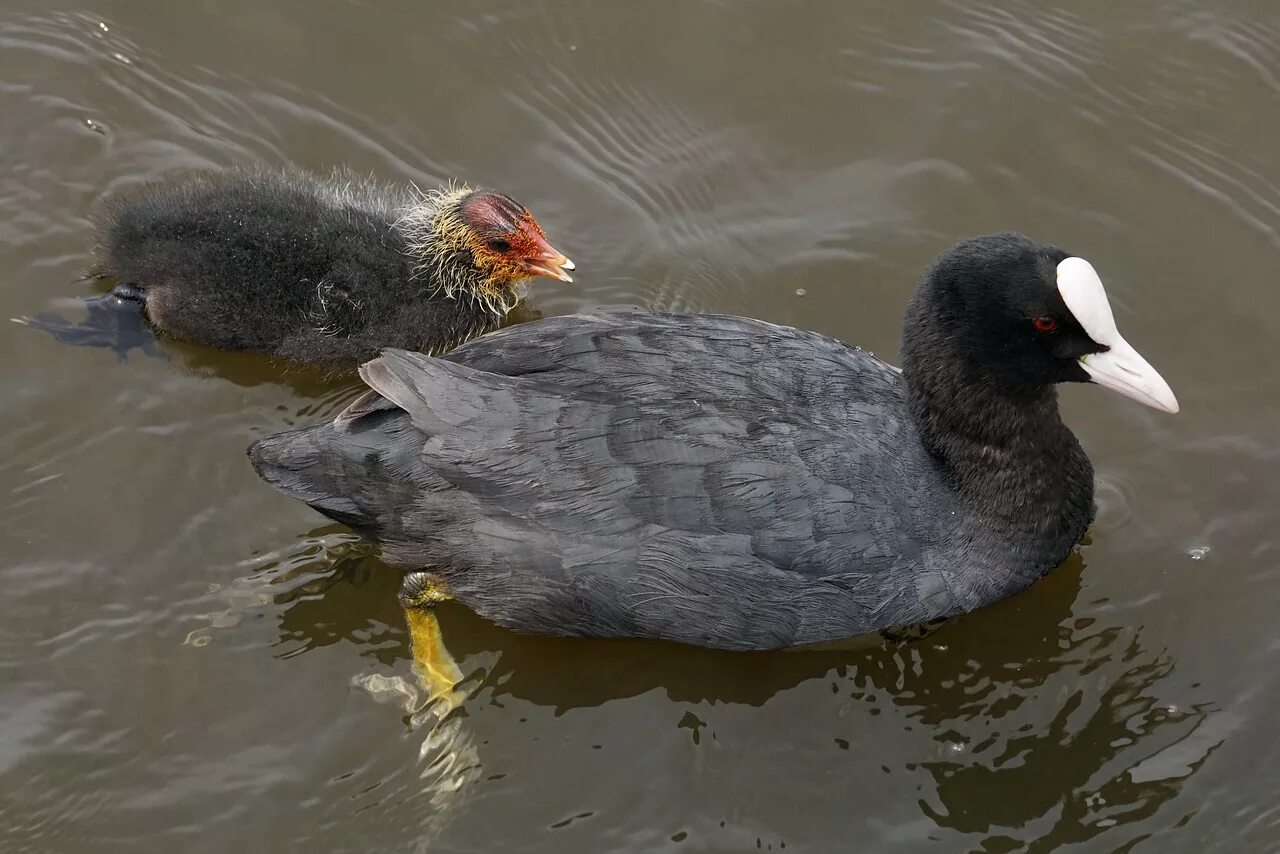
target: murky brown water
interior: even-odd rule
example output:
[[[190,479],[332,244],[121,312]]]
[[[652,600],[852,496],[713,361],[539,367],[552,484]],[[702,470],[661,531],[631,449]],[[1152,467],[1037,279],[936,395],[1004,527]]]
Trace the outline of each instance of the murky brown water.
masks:
[[[169,347],[171,362],[68,347],[16,325],[0,336],[0,481],[5,538],[0,570],[0,851],[370,851],[1263,851],[1280,851],[1280,391],[1276,355],[1280,337],[1280,13],[1273,2],[1084,2],[1053,12],[1036,3],[530,2],[212,4],[103,2],[63,13],[44,0],[0,2],[0,246],[6,315],[77,311],[93,206],[102,193],[174,170],[264,161],[324,168],[337,163],[421,183],[457,176],[501,187],[527,203],[583,272],[572,289],[539,282],[533,302],[545,314],[616,302],[741,313],[821,330],[894,356],[903,302],[925,262],[956,237],[1013,226],[1091,257],[1109,284],[1122,328],[1176,388],[1184,413],[1169,419],[1095,388],[1068,388],[1064,408],[1098,468],[1101,515],[1081,556],[1029,591],[907,646],[739,656],[653,644],[527,639],[492,627],[457,606],[443,609],[443,630],[472,694],[444,720],[420,706],[394,575],[342,530],[258,483],[242,453],[251,437],[332,414],[351,391],[275,373],[258,360]]]

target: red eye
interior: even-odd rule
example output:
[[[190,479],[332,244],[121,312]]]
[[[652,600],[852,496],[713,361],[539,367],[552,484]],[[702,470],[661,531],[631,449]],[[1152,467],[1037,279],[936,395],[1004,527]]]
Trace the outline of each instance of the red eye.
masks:
[[[1057,328],[1057,322],[1055,318],[1048,316],[1041,316],[1034,318],[1033,323],[1035,329],[1041,332],[1050,332]]]

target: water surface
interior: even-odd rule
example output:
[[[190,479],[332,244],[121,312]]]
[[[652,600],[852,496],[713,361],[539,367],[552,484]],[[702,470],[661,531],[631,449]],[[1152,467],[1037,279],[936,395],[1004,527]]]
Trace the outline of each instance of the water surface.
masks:
[[[1080,554],[1031,590],[910,644],[739,656],[642,643],[520,638],[453,606],[441,610],[444,635],[467,679],[468,698],[445,716],[418,692],[394,573],[345,531],[260,484],[242,454],[252,437],[331,416],[353,391],[255,360],[166,345],[168,361],[67,347],[15,324],[0,337],[0,493],[5,524],[0,573],[0,851],[183,850],[664,851],[1280,851],[1280,632],[1280,379],[1275,368],[1280,334],[1280,15],[1271,2],[979,3],[488,0],[482,3],[54,4],[5,0],[0,5],[0,283],[8,316],[77,311],[94,207],[104,194],[162,174],[257,161],[324,169],[336,163],[422,185],[455,176],[501,188],[525,202],[582,270],[574,287],[538,282],[532,307],[548,315],[611,302],[741,313],[824,331],[894,359],[903,305],[923,265],[957,237],[1014,227],[1090,258],[1108,283],[1120,327],[1175,387],[1184,412],[1169,418],[1093,387],[1064,390],[1064,412],[1098,469],[1100,516]]]

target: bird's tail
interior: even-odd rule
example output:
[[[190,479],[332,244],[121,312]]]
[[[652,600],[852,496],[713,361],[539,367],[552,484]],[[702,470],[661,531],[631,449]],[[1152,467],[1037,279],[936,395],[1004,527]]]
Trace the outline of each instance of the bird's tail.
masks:
[[[398,350],[388,350],[361,368],[361,376],[371,389],[330,423],[269,436],[253,444],[248,452],[258,474],[273,487],[395,551],[402,546],[407,550],[423,532],[448,528],[461,500],[473,500],[458,494],[446,473],[455,454],[470,455],[492,441],[493,424],[510,424],[543,413],[542,423],[554,423],[555,398],[540,393],[535,382],[481,371],[446,360]]]
[[[445,406],[452,384],[460,381],[454,372],[480,373],[415,353],[389,351],[361,368],[361,374],[371,389],[331,422],[269,436],[254,443],[247,452],[257,473],[274,488],[375,540],[381,540],[386,525],[393,525],[421,487],[409,475],[420,467],[424,436],[456,429],[481,413],[461,400]]]
[[[330,518],[347,525],[363,535],[378,540],[377,522],[379,511],[386,503],[377,496],[376,483],[384,483],[376,449],[365,446],[360,434],[337,430],[329,423],[268,436],[253,443],[248,450],[252,465],[262,479],[285,495],[306,503]]]

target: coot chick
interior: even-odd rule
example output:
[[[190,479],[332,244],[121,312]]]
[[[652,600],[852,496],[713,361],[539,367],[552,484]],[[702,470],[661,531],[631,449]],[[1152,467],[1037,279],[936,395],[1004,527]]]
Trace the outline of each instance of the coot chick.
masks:
[[[537,275],[571,282],[572,261],[551,246],[530,211],[510,197],[494,191],[452,185],[425,193],[413,188],[389,188],[341,170],[327,177],[259,169],[198,174],[146,185],[109,200],[97,223],[98,243],[92,277],[114,277],[119,283],[82,327],[44,316],[24,322],[47,329],[68,343],[119,346],[118,323],[103,324],[101,315],[108,309],[141,310],[151,327],[173,338],[221,349],[257,351],[330,370],[352,369],[389,347],[439,354],[498,326],[518,301],[522,282]]]
[[[1015,233],[967,239],[947,251],[923,274],[905,315],[901,372],[866,352],[821,335],[743,318],[626,311],[555,318],[497,331],[440,360],[393,350],[360,368],[370,391],[330,424],[269,436],[249,449],[257,473],[276,488],[380,543],[387,558],[410,569],[401,597],[418,602],[451,596],[498,624],[529,633],[656,638],[729,649],[764,649],[824,642],[969,612],[1021,590],[1066,559],[1095,516],[1090,460],[1059,416],[1056,383],[1092,381],[1164,411],[1178,411],[1165,380],[1118,334],[1102,283],[1088,261]]]

